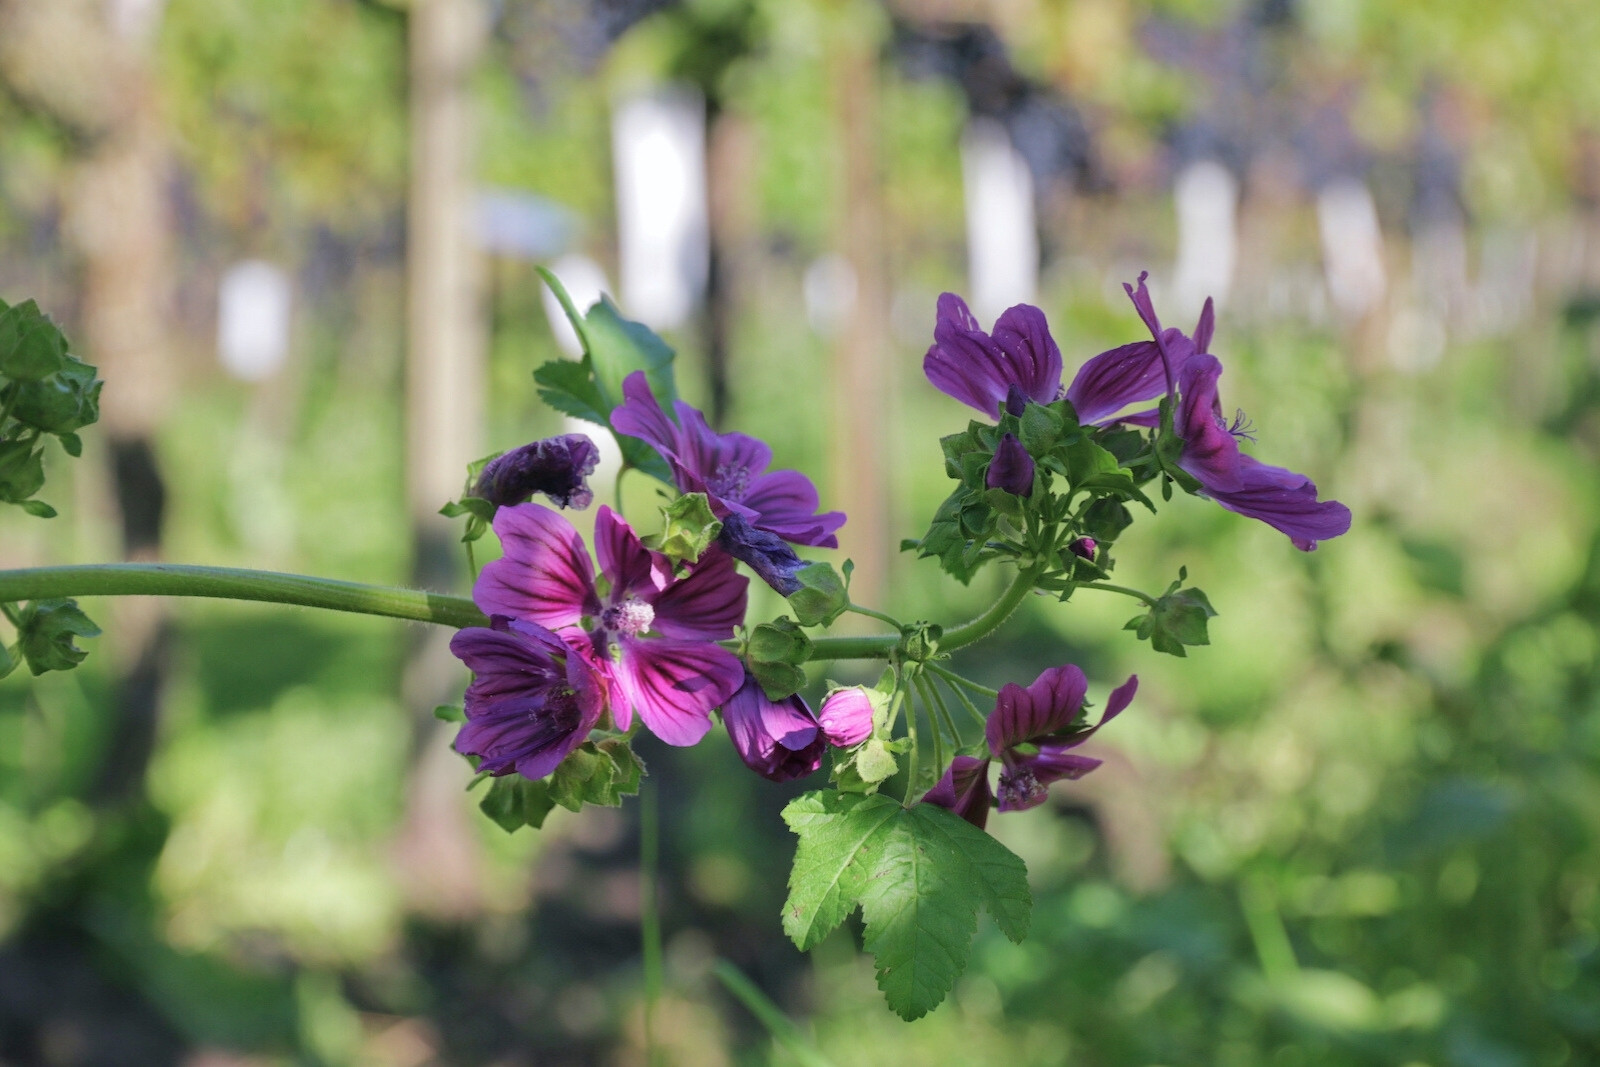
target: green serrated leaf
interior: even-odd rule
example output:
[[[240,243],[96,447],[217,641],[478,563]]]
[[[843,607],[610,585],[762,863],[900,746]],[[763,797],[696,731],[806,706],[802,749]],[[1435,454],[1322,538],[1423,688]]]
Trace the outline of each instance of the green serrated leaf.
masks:
[[[1029,402],[1020,420],[1018,436],[1025,449],[1033,456],[1042,456],[1050,452],[1062,434],[1064,427],[1062,416],[1049,407]]]
[[[748,665],[751,673],[756,679],[769,700],[781,700],[791,696],[805,686],[807,679],[804,669],[796,665],[779,662],[765,662],[752,660]]]
[[[551,800],[575,812],[580,810],[584,803],[615,805],[611,789],[617,766],[610,757],[600,753],[593,743],[586,742],[567,756],[548,780]]]
[[[493,778],[491,786],[480,801],[479,808],[509,834],[525,826],[541,828],[546,818],[555,805],[549,794],[548,781],[531,781],[514,774]]]
[[[804,626],[830,625],[850,604],[843,581],[830,562],[816,562],[801,569],[794,575],[803,587],[789,596],[788,600],[798,622]]]
[[[548,362],[535,369],[533,374],[541,400],[562,413],[602,426],[609,426],[605,403],[595,385],[589,363],[586,358],[580,361],[561,359]]]
[[[599,742],[598,749],[611,759],[614,765],[613,787],[620,795],[636,795],[639,791],[641,781],[646,772],[643,763],[633,751],[627,739],[618,737]]]
[[[875,956],[879,984],[892,1010],[909,1021],[938,1006],[965,968],[980,904],[988,909],[1005,935],[1018,942],[1026,935],[1032,907],[1023,862],[992,838],[943,808],[921,803],[908,809],[888,797],[830,792],[806,794],[785,807],[784,820],[800,839],[783,916],[785,931],[802,950],[814,946],[859,905],[865,921],[864,945]]]
[[[797,623],[785,616],[769,622],[757,625],[751,632],[748,648],[750,660],[757,662],[780,663],[799,665],[808,661],[812,642]]]

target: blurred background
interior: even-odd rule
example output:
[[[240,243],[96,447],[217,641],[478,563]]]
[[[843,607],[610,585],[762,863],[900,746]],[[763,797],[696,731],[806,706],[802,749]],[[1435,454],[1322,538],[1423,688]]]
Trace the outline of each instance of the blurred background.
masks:
[[[920,379],[939,291],[963,291],[984,323],[1017,300],[1043,305],[1068,365],[1143,334],[1119,286],[1146,268],[1163,317],[1187,328],[1207,293],[1218,299],[1226,401],[1251,414],[1264,459],[1306,472],[1357,516],[1350,534],[1303,556],[1271,529],[1184,497],[1125,535],[1117,581],[1160,590],[1183,564],[1219,610],[1209,646],[1175,661],[1119,630],[1133,606],[1097,593],[1035,604],[957,664],[992,686],[1071,660],[1089,670],[1093,697],[1137,671],[1139,702],[1094,744],[1104,768],[991,829],[1028,862],[1037,907],[1026,945],[981,925],[970,971],[939,1011],[911,1026],[888,1014],[848,928],[803,957],[777,923],[793,844],[777,813],[806,783],[772,787],[742,767],[719,730],[688,752],[642,743],[660,809],[665,988],[654,1017],[659,1063],[794,1064],[710,972],[719,957],[741,969],[837,1064],[1364,1065],[1519,1067],[1600,1063],[1600,5],[1569,0],[394,0],[0,0],[0,296],[38,299],[108,382],[83,462],[51,467],[52,521],[0,515],[0,567],[160,557],[466,591],[470,577],[438,505],[458,494],[467,460],[567,428],[536,396],[530,370],[573,349],[533,268],[550,265],[584,305],[603,291],[678,347],[680,388],[720,426],[759,434],[851,516],[842,536],[859,599],[907,618],[960,619],[995,595],[998,573],[962,588],[892,547],[921,531],[946,488],[935,437],[964,427],[968,412]],[[276,607],[126,600],[85,604],[107,631],[83,670],[0,683],[0,1064],[643,1065],[638,805],[552,816],[545,830],[507,836],[479,814],[434,708],[467,680],[436,634],[384,620]],[[623,484],[631,514],[652,514],[652,489],[637,475]]]

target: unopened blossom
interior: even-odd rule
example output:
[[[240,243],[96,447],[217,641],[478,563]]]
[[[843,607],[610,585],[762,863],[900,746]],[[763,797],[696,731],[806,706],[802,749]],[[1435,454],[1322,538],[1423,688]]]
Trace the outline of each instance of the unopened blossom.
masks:
[[[497,506],[509,506],[527,501],[536,493],[544,493],[556,506],[585,509],[594,497],[585,479],[595,471],[599,458],[599,450],[592,440],[585,434],[567,434],[539,440],[504,453],[489,462],[482,471],[473,490],[473,495],[486,499]]]
[[[747,766],[769,780],[782,783],[817,771],[828,741],[809,705],[797,694],[778,700],[769,699],[754,676],[747,672],[742,685],[722,707],[722,719],[735,749]]]
[[[1015,434],[1007,432],[1002,435],[985,477],[986,488],[1003,490],[1017,496],[1032,496],[1035,470],[1034,461]]]
[[[858,686],[837,689],[826,697],[818,713],[818,720],[830,744],[841,747],[849,747],[864,741],[873,731],[875,711],[873,700],[866,690]]]
[[[623,383],[624,403],[612,412],[612,424],[617,431],[647,441],[670,463],[678,489],[685,493],[704,492],[713,511],[725,524],[721,540],[725,550],[756,567],[746,556],[766,551],[728,529],[728,516],[738,516],[753,530],[767,532],[790,544],[837,548],[836,530],[846,521],[843,512],[818,513],[819,499],[815,486],[805,475],[793,470],[768,471],[772,450],[762,441],[740,433],[719,434],[709,428],[702,413],[679,400],[674,405],[676,422],[667,416],[651,391],[646,376],[640,371],[630,374]]]
[[[594,570],[582,538],[564,517],[541,505],[527,504],[500,509],[493,523],[505,555],[484,568],[473,589],[474,602],[487,614],[511,616],[551,628],[592,656],[609,682],[611,715],[618,729],[628,729],[636,709],[647,727],[666,743],[694,745],[710,728],[710,712],[737,691],[745,674],[738,657],[714,643],[731,637],[745,613],[748,580],[736,572],[731,556],[713,547],[680,579],[667,558],[646,548],[624,520],[602,505],[595,522],[596,558],[608,588],[603,599],[596,588]]]
[[[1083,363],[1070,384],[1062,388],[1062,358],[1041,310],[1025,303],[1008,309],[996,321],[992,335],[983,331],[962,298],[949,292],[939,297],[935,341],[924,358],[924,373],[935,387],[993,419],[1002,409],[1020,416],[1027,400],[1046,405],[1063,398],[1070,401],[1081,424],[1100,424],[1131,404],[1153,399],[1168,390],[1161,346],[1181,359],[1186,341],[1179,330],[1165,331],[1158,341],[1141,341],[1104,352]]]
[[[460,629],[451,639],[450,648],[475,674],[465,696],[466,721],[453,745],[458,752],[479,757],[478,770],[497,776],[514,771],[534,781],[548,775],[583,741],[597,724],[605,707],[606,681],[601,669],[582,651],[568,646],[559,636],[538,624],[496,615],[489,626]]]
[[[1027,688],[1011,683],[1001,689],[987,723],[986,736],[989,758],[958,756],[936,786],[922,799],[955,812],[982,829],[991,805],[996,803],[1001,811],[1025,810],[1043,802],[1051,782],[1080,778],[1103,762],[1073,751],[1129,705],[1138,687],[1136,675],[1110,693],[1101,719],[1092,727],[1081,721],[1087,682],[1082,670],[1071,664],[1046,670]],[[987,774],[990,762],[997,759],[1002,763],[997,790],[991,794]]]
[[[1083,559],[1092,561],[1095,557],[1097,550],[1097,542],[1093,538],[1085,536],[1074,539],[1068,546],[1068,550],[1074,555]]]

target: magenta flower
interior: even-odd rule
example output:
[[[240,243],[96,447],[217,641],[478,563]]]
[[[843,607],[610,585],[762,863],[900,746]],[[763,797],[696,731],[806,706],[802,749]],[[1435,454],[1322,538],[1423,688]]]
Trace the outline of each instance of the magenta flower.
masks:
[[[722,718],[734,747],[747,766],[769,780],[782,782],[809,775],[820,766],[827,739],[811,709],[798,694],[776,701],[767,697],[754,676],[746,673],[743,684],[722,707]]]
[[[722,708],[722,718],[737,752],[749,767],[772,781],[788,781],[811,773],[819,767],[826,746],[849,747],[866,739],[872,732],[873,708],[870,698],[858,687],[838,690],[828,696],[818,713],[813,713],[808,704],[797,694],[775,702],[767,697],[754,676],[747,672],[742,686]]]
[[[465,695],[466,722],[453,745],[459,753],[479,756],[478,770],[497,776],[513,771],[535,781],[548,775],[585,739],[598,722],[605,707],[606,682],[601,670],[581,651],[572,648],[543,626],[494,615],[490,628],[473,627],[459,630],[450,641],[451,651],[474,672],[474,678]]]
[[[924,358],[924,373],[935,387],[994,419],[1002,406],[1019,416],[1027,400],[1046,405],[1064,397],[1071,402],[1081,424],[1103,423],[1128,405],[1155,398],[1166,391],[1168,380],[1162,357],[1163,344],[1173,358],[1182,359],[1187,341],[1177,329],[1158,333],[1159,341],[1141,341],[1099,354],[1081,365],[1071,384],[1062,389],[1062,358],[1041,310],[1027,304],[1011,307],[998,318],[992,335],[984,333],[963,300],[950,292],[939,297],[935,341]]]
[[[526,501],[536,493],[543,493],[558,507],[587,508],[594,498],[585,480],[598,465],[599,449],[586,434],[566,434],[536,441],[500,455],[485,465],[473,489],[473,495],[486,499],[497,506],[508,506]]]
[[[995,796],[988,785],[987,770],[991,759],[999,759],[1002,764],[998,787],[998,806],[1001,811],[1025,810],[1044,802],[1049,784],[1059,780],[1081,778],[1103,762],[1072,751],[1128,706],[1137,690],[1136,675],[1110,693],[1100,721],[1090,728],[1080,721],[1088,683],[1081,669],[1071,664],[1046,670],[1026,689],[1012,682],[1000,690],[994,712],[989,715],[986,736],[990,758],[958,756],[937,785],[922,799],[955,812],[982,829]]]
[[[705,492],[716,516],[738,515],[757,530],[765,530],[792,544],[836,548],[835,532],[847,518],[840,512],[817,513],[820,499],[811,480],[793,470],[767,471],[772,458],[770,448],[760,440],[738,433],[719,434],[710,429],[701,412],[680,401],[674,403],[677,423],[669,419],[650,390],[643,371],[631,373],[623,382],[624,403],[612,412],[612,424],[618,432],[643,439],[668,459],[680,492]]]
[[[645,547],[624,520],[602,505],[595,523],[596,555],[608,589],[602,601],[583,539],[565,518],[541,505],[525,504],[500,509],[493,522],[505,555],[484,568],[473,589],[474,601],[486,614],[511,616],[559,631],[568,642],[588,650],[608,680],[612,717],[618,729],[629,729],[635,709],[652,732],[670,745],[693,745],[710,729],[710,711],[732,696],[744,678],[739,658],[714,643],[730,637],[745,613],[748,579],[736,574],[733,559],[713,546],[684,578],[674,578],[669,560]]]

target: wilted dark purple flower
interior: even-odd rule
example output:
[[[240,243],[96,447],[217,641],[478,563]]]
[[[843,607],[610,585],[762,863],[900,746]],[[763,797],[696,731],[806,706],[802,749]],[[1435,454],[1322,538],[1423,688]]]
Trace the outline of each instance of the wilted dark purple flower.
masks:
[[[801,589],[802,584],[796,576],[797,572],[809,564],[796,554],[792,547],[776,534],[753,526],[741,515],[730,511],[722,520],[723,524],[717,542],[728,554],[750,566],[759,577],[785,597]]]
[[[985,484],[990,489],[998,488],[1017,496],[1030,497],[1033,490],[1035,467],[1033,459],[1015,435],[1008,432],[1002,435],[986,475]]]
[[[628,729],[635,709],[655,735],[671,745],[694,745],[710,727],[710,711],[731,696],[741,683],[745,672],[737,656],[714,643],[731,636],[745,613],[748,579],[736,573],[732,558],[715,547],[707,551],[684,578],[676,578],[667,558],[646,548],[623,519],[603,505],[596,514],[596,555],[609,589],[601,601],[583,539],[565,518],[541,505],[525,504],[499,509],[493,524],[505,555],[484,568],[473,589],[474,600],[483,612],[523,619],[560,631],[566,640],[589,651],[607,678],[613,719],[619,729]]]
[[[677,424],[668,418],[651,391],[644,372],[631,373],[623,382],[624,403],[612,411],[612,424],[618,432],[640,438],[655,448],[671,465],[678,488],[684,493],[705,492],[713,512],[722,520],[736,513],[757,530],[764,530],[792,544],[837,548],[836,530],[846,521],[842,512],[816,513],[820,502],[814,484],[804,475],[792,470],[767,471],[772,458],[770,448],[761,440],[738,433],[718,434],[709,428],[701,412],[680,401],[674,402]]]
[[[456,751],[479,757],[478,770],[500,776],[513,770],[534,781],[548,775],[588,736],[604,711],[607,689],[603,674],[582,651],[567,646],[558,635],[534,623],[494,615],[490,628],[473,627],[460,630],[451,640],[451,651],[475,673],[464,700],[467,719],[455,742]]]
[[[585,480],[595,469],[599,460],[599,450],[592,440],[585,434],[568,434],[535,441],[498,456],[484,467],[472,493],[498,506],[508,506],[528,501],[534,493],[543,493],[559,507],[586,508],[594,498]]]
[[[1092,538],[1085,536],[1073,540],[1068,546],[1069,551],[1080,558],[1092,561],[1095,557],[1097,550],[1097,542]]]
[[[1024,810],[1044,802],[1049,784],[1059,780],[1080,778],[1102,762],[1072,751],[1128,706],[1138,688],[1136,675],[1110,693],[1105,710],[1097,724],[1090,728],[1079,721],[1087,688],[1086,678],[1079,668],[1071,664],[1046,670],[1026,689],[1012,682],[1001,689],[985,732],[990,758],[957,757],[938,784],[922,799],[953,810],[981,829],[985,825],[990,805],[996,800],[988,785],[987,770],[992,758],[1002,762],[997,804],[1001,811]]]
[[[860,743],[872,734],[875,710],[871,696],[861,687],[847,687],[833,692],[825,698],[818,714],[818,721],[828,741],[837,747],[849,747]]]
[[[1101,423],[1131,404],[1156,398],[1168,389],[1161,348],[1164,344],[1173,358],[1182,360],[1186,340],[1177,329],[1163,332],[1160,340],[1138,342],[1099,354],[1082,365],[1070,385],[1062,389],[1062,357],[1049,332],[1043,312],[1029,305],[1018,305],[1001,314],[991,335],[983,332],[962,298],[947,292],[939,297],[935,342],[924,358],[924,372],[933,386],[994,419],[1003,404],[1009,413],[1020,416],[1027,400],[1046,405],[1064,397],[1071,402],[1081,424]]]
[[[746,672],[742,686],[722,705],[722,718],[734,747],[747,766],[769,780],[782,782],[809,775],[820,766],[827,739],[806,702],[797,694],[775,701],[768,698],[753,675]]]

